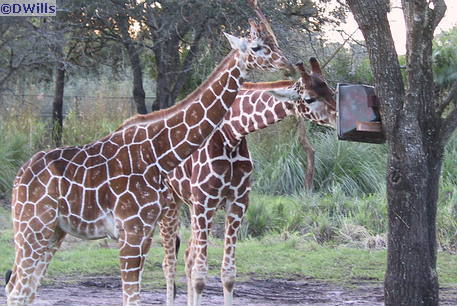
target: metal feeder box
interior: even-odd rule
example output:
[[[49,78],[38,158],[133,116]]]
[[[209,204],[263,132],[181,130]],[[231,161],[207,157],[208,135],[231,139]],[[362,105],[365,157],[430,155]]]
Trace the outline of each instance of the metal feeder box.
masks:
[[[381,119],[379,111],[379,103],[374,91],[374,87],[360,84],[352,84],[338,83],[336,95],[338,118],[337,123],[338,139],[351,141],[373,143],[385,143],[385,136],[382,131]]]

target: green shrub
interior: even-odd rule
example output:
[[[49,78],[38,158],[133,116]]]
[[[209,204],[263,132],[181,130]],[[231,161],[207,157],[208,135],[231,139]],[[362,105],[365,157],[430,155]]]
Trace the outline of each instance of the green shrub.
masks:
[[[457,79],[457,51],[456,47],[457,41],[457,27],[455,27],[450,30],[442,33],[434,40],[433,53],[434,67],[434,74],[435,82],[440,86],[446,88],[450,87],[453,82]]]
[[[354,196],[374,193],[384,190],[385,180],[385,170],[386,152],[385,146],[360,143],[345,142],[336,140],[335,131],[318,131],[309,138],[315,150],[315,172],[314,185],[317,192],[330,192],[335,188],[340,188],[345,194]],[[250,148],[255,167],[253,188],[260,192],[268,194],[293,194],[303,192],[306,169],[306,156],[294,132],[292,127],[291,130],[283,132],[283,136],[275,137],[270,137],[270,132],[264,133],[267,140],[259,141],[260,136],[250,137]]]
[[[240,238],[259,237],[271,232],[280,233],[299,233],[305,235],[311,235],[317,242],[322,243],[333,241],[343,226],[350,224],[361,227],[372,235],[380,235],[386,232],[386,199],[379,194],[371,195],[361,198],[353,198],[346,195],[340,190],[336,190],[331,194],[319,194],[305,193],[291,197],[263,195],[255,192],[251,193],[249,206],[240,233]]]

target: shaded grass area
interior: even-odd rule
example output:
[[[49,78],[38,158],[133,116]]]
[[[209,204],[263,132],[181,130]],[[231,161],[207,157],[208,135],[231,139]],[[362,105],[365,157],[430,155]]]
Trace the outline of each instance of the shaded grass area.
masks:
[[[248,239],[239,243],[237,249],[237,263],[239,278],[241,280],[254,276],[258,278],[294,278],[307,277],[337,283],[349,284],[355,281],[369,281],[382,282],[384,273],[386,258],[386,250],[371,250],[329,245],[320,245],[312,241],[307,241],[297,235],[286,237],[276,234],[272,234],[259,239]],[[63,249],[58,252],[51,263],[44,283],[49,284],[57,281],[79,281],[83,276],[94,275],[111,275],[117,277],[119,273],[117,251],[115,244],[110,242],[108,248],[103,241],[73,241],[64,245]],[[161,287],[165,285],[161,267],[163,252],[158,242],[154,242],[145,265],[144,282],[149,287]],[[438,271],[441,285],[457,285],[457,255],[441,252],[438,257]],[[11,267],[13,260],[13,248],[11,238],[11,231],[5,230],[0,235],[0,271],[4,272]],[[223,249],[221,240],[212,238],[209,250],[209,274],[215,276],[219,275],[220,266]],[[178,279],[184,277],[182,254],[179,255]]]

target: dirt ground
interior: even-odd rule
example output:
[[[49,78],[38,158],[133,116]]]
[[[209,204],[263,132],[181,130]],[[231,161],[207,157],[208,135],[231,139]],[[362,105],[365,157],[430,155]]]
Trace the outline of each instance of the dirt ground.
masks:
[[[383,294],[381,285],[367,282],[354,283],[350,287],[346,287],[305,279],[272,279],[264,280],[253,278],[250,281],[236,283],[234,304],[246,306],[251,305],[383,305]],[[59,285],[45,286],[41,287],[34,305],[46,306],[51,305],[73,306],[90,305],[121,305],[121,285],[118,279],[110,277],[99,278],[95,277],[87,277],[74,284],[63,283]],[[223,305],[222,287],[218,278],[210,278],[204,294],[203,305]],[[142,295],[143,305],[162,305],[165,301],[165,290],[154,289],[156,290],[143,290]],[[441,305],[457,305],[457,288],[441,288]],[[186,296],[184,288],[179,288],[175,305],[186,305]],[[6,304],[5,299],[4,286],[0,290],[0,305]],[[184,285],[184,280],[180,280],[180,285]]]

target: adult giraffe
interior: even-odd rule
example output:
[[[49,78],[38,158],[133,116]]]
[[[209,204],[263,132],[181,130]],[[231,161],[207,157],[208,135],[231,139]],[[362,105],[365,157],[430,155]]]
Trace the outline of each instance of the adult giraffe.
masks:
[[[99,140],[84,146],[59,148],[35,154],[19,171],[13,186],[12,210],[16,256],[12,272],[7,278],[6,292],[8,305],[21,305],[33,302],[38,285],[51,259],[67,233],[84,239],[113,238],[119,241],[121,273],[124,305],[135,305],[140,303],[140,282],[145,257],[149,249],[155,224],[162,214],[166,203],[162,196],[166,175],[198,148],[218,125],[234,100],[247,72],[253,69],[269,70],[282,69],[294,70],[292,66],[280,51],[273,33],[267,24],[251,21],[250,38],[239,38],[226,34],[233,50],[218,66],[203,84],[180,103],[168,109],[146,115],[140,115],[127,120],[118,130]]]
[[[259,83],[245,83],[219,128],[208,139],[203,146],[196,151],[184,162],[168,175],[167,184],[170,188],[166,197],[170,200],[169,209],[160,221],[160,230],[164,242],[165,256],[163,264],[164,272],[167,282],[167,305],[173,305],[173,289],[176,266],[177,233],[179,225],[178,212],[180,201],[189,205],[192,225],[192,236],[185,254],[185,260],[188,290],[188,305],[200,305],[202,293],[206,282],[207,268],[207,244],[213,216],[217,209],[225,205],[226,213],[224,257],[221,270],[221,279],[223,283],[225,305],[232,305],[234,284],[236,275],[235,258],[235,248],[238,230],[247,208],[250,188],[250,179],[253,169],[253,164],[250,157],[245,136],[250,133],[266,127],[282,120],[289,115],[298,115],[317,124],[335,127],[336,105],[332,91],[323,78],[319,64],[315,58],[310,58],[312,73],[308,74],[300,63],[301,79],[296,82],[286,81]]]

